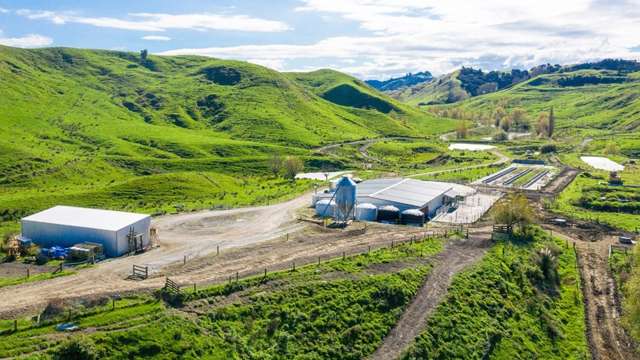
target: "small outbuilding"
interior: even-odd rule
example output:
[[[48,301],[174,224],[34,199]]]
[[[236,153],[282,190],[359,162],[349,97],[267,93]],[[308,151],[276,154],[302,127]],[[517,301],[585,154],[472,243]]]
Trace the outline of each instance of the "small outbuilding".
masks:
[[[65,206],[57,206],[26,217],[21,220],[21,237],[30,239],[36,244],[44,248],[49,248],[56,246],[68,248],[81,243],[93,243],[102,245],[105,255],[109,257],[115,257],[134,252],[141,251],[149,246],[151,215],[96,209]]]

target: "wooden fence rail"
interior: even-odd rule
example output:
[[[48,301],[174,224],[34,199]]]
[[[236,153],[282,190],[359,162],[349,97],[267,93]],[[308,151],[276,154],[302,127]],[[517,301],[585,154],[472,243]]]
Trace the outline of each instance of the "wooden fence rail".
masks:
[[[142,266],[136,265],[134,264],[132,268],[132,277],[142,279],[147,279],[149,275],[149,271],[148,266]]]

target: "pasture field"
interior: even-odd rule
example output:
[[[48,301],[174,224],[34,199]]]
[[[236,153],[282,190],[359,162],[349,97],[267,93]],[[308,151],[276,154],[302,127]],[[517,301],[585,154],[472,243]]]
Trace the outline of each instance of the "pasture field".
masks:
[[[540,230],[536,230],[533,241],[501,241],[494,246],[480,264],[456,276],[446,299],[437,309],[428,322],[427,328],[404,358],[409,359],[440,358],[467,358],[504,359],[527,358],[564,359],[590,359],[585,332],[584,313],[580,288],[580,279],[573,250],[562,241],[550,238]],[[544,248],[551,249],[557,260],[557,282],[545,279],[537,262],[537,252]]]

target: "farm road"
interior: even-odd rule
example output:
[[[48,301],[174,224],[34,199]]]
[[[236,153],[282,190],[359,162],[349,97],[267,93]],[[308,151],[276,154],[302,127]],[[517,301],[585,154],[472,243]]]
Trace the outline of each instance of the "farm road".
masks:
[[[447,244],[444,251],[437,255],[434,260],[435,266],[412,301],[389,334],[384,339],[382,344],[370,358],[370,360],[383,360],[398,359],[408,348],[419,334],[423,331],[430,315],[447,295],[448,289],[455,275],[462,270],[480,260],[490,247],[492,227],[485,227],[471,230],[469,239],[451,242]]]
[[[594,242],[580,240],[556,226],[544,226],[548,229],[553,229],[554,235],[575,244],[579,258],[578,264],[581,274],[587,324],[587,336],[592,354],[592,360],[618,360],[637,359],[639,354],[634,353],[633,345],[620,322],[620,305],[614,280],[608,266],[608,247],[617,243],[616,237],[608,234]]]

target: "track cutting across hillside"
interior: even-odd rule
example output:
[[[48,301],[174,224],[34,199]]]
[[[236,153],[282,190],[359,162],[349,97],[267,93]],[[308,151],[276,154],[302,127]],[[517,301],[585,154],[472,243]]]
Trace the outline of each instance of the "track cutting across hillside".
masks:
[[[633,343],[620,323],[620,315],[616,297],[616,286],[608,265],[608,246],[616,243],[616,237],[607,235],[595,241],[585,241],[577,239],[573,236],[568,234],[558,227],[544,226],[553,230],[555,235],[575,244],[578,255],[578,264],[581,274],[587,326],[587,334],[593,360],[618,360],[637,359],[639,355],[633,351]]]
[[[472,230],[469,240],[456,241],[448,244],[443,252],[437,255],[434,260],[435,264],[433,269],[414,298],[392,330],[385,338],[382,344],[370,358],[370,360],[387,360],[399,358],[413,342],[416,337],[423,331],[428,319],[431,314],[446,296],[449,287],[455,275],[467,267],[479,261],[489,249],[492,229],[488,227]]]

